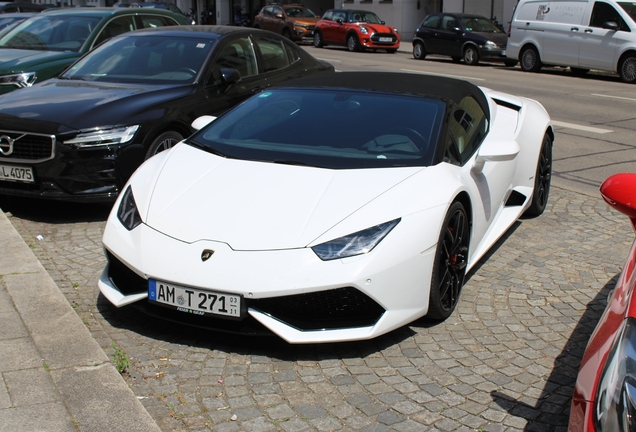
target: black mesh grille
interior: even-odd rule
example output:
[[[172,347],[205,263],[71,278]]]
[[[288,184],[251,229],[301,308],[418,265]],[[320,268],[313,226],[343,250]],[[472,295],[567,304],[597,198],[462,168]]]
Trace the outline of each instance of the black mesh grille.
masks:
[[[355,288],[347,287],[338,289],[305,294],[255,300],[249,300],[249,306],[268,314],[290,325],[303,330],[330,329],[359,327],[372,325],[376,323],[385,310],[373,300]]]
[[[14,140],[12,147],[12,152],[8,155],[0,154],[0,161],[6,160],[11,161],[23,160],[30,161],[42,161],[54,158],[54,137],[43,135],[39,135],[17,132],[0,131],[0,137],[8,137]],[[8,139],[0,139],[0,147],[6,153],[9,149]]]
[[[397,41],[397,37],[393,34],[377,33],[373,35],[372,35],[370,39],[374,42],[379,43],[394,43]],[[381,41],[380,42],[380,38],[391,38],[391,42]]]
[[[111,281],[122,294],[128,295],[145,292],[148,290],[148,281],[135,273],[108,251],[106,251],[107,258],[109,263],[108,275]]]

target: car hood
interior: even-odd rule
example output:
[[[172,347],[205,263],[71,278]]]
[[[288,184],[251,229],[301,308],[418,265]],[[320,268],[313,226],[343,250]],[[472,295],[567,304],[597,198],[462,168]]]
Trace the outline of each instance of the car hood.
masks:
[[[365,23],[359,25],[362,26],[369,28],[372,32],[377,33],[391,33],[393,32],[393,28],[389,26],[381,24],[372,24]]]
[[[479,32],[472,32],[472,34],[481,36],[487,40],[494,41],[497,45],[502,46],[506,46],[507,42],[507,35],[504,33],[499,33]]]
[[[420,167],[375,169],[336,170],[229,159],[213,155],[182,143],[175,147],[161,169],[146,208],[143,191],[139,195],[140,212],[147,225],[168,236],[190,243],[200,240],[226,242],[233,250],[278,250],[305,247],[344,219],[406,179],[424,168]],[[370,214],[358,231],[387,221],[374,219]],[[144,176],[140,184],[132,184],[137,199],[136,186],[141,190],[148,187],[148,178]]]
[[[30,72],[29,67],[33,67],[45,63],[54,62],[60,60],[72,60],[78,58],[81,54],[74,52],[46,51],[36,50],[28,50],[5,48],[0,48],[0,73],[25,72]]]
[[[103,127],[130,124],[131,116],[147,108],[186,94],[192,91],[191,86],[155,85],[96,83],[54,79],[36,85],[32,87],[15,91],[0,97],[0,127],[49,134],[58,134],[93,128],[97,126]]]

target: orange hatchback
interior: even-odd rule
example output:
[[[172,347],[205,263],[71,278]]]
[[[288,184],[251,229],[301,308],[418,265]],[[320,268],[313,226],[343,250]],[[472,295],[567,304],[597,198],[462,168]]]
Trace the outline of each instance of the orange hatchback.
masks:
[[[275,32],[284,36],[291,40],[312,42],[313,38],[313,31],[319,18],[310,10],[300,5],[281,5],[273,3],[262,8],[260,12],[255,17],[255,22],[254,27]]]
[[[374,12],[359,10],[333,9],[327,11],[317,23],[313,40],[314,46],[319,48],[328,45],[344,45],[351,51],[358,51],[368,49],[384,49],[390,53],[396,52],[400,44],[400,37],[396,28],[386,25]]]

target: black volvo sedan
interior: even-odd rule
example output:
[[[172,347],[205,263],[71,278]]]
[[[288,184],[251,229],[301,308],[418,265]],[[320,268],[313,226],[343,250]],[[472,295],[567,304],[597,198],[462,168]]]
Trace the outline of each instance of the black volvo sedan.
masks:
[[[85,56],[56,78],[0,97],[0,194],[19,195],[73,201],[113,201],[129,177],[144,160],[173,145],[192,133],[191,121],[204,114],[217,116],[261,89],[300,76],[335,71],[331,65],[316,59],[282,36],[256,29],[215,26],[151,28],[124,34],[110,40]]]

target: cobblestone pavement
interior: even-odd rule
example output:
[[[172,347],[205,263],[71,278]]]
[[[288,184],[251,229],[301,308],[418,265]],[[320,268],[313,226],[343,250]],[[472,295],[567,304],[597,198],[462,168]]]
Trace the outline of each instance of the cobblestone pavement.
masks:
[[[553,187],[549,208],[543,216],[516,224],[470,274],[457,310],[445,323],[421,321],[372,341],[326,345],[292,346],[276,338],[252,338],[223,335],[140,316],[134,309],[114,309],[98,294],[97,281],[105,263],[100,242],[108,210],[103,206],[56,204],[1,198],[1,206],[105,351],[111,355],[114,347],[121,348],[132,361],[125,379],[162,430],[267,431],[412,431],[431,430],[536,431],[565,430],[574,381],[582,352],[623,264],[634,234],[626,217],[611,211],[600,199]]]

